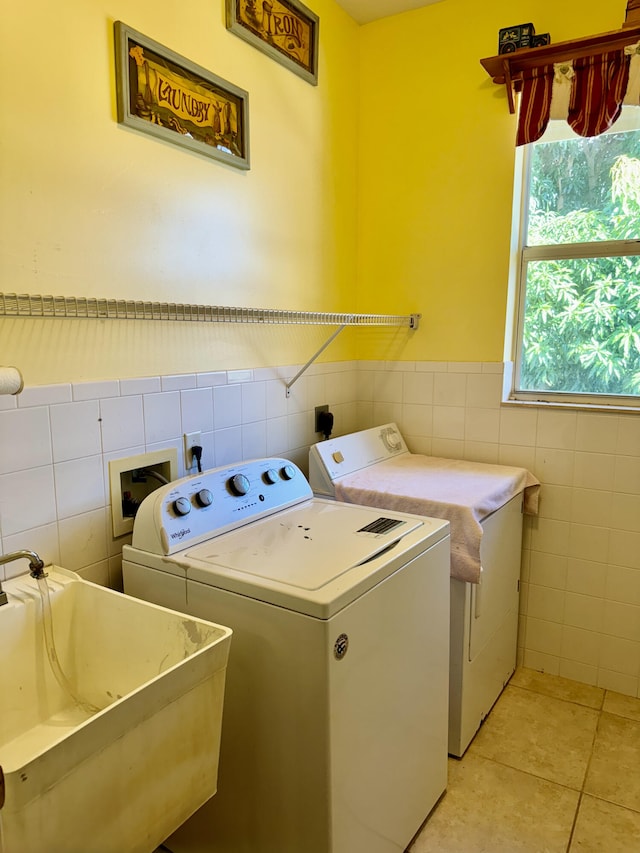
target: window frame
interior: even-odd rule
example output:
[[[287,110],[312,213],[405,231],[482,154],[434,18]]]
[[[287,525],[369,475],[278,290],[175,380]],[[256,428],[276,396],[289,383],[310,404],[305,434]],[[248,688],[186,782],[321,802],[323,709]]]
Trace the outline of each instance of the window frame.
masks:
[[[509,369],[505,378],[505,388],[504,403],[545,405],[584,409],[640,411],[640,395],[608,395],[595,393],[523,390],[520,386],[520,368],[522,360],[527,274],[528,264],[533,261],[565,259],[629,256],[640,257],[640,239],[526,246],[523,242],[528,229],[531,153],[534,142],[516,149],[514,177],[514,194],[509,285],[509,297],[507,309],[508,323],[505,345],[505,355]]]

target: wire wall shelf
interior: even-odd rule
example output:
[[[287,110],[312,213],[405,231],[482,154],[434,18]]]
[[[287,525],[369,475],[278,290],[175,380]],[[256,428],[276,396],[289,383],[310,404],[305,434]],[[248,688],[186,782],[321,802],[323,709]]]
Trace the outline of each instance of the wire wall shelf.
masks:
[[[0,293],[0,316],[12,317],[138,320],[224,323],[278,325],[294,324],[301,325],[376,326],[418,328],[421,314],[395,315],[315,312],[189,304],[100,298],[4,293]]]
[[[346,326],[369,327],[393,327],[417,330],[422,314],[395,315],[313,312],[270,309],[234,307],[83,297],[69,297],[46,295],[0,293],[0,317],[138,320],[276,325],[334,325],[339,327],[291,380],[285,384],[287,397],[293,385],[308,368]]]

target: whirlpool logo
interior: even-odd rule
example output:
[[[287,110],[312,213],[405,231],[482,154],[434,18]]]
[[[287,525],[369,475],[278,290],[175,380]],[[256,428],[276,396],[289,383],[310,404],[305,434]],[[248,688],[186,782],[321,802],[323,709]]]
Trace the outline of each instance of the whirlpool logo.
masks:
[[[180,530],[170,534],[170,538],[173,540],[180,540],[191,533],[190,528],[183,528]]]

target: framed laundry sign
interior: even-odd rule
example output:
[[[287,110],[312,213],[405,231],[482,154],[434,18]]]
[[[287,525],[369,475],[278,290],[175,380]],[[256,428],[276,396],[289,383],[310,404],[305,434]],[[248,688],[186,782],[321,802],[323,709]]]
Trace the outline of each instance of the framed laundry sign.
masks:
[[[248,98],[247,92],[118,21],[115,26],[117,116],[120,123],[134,129],[242,169],[249,169]]]
[[[319,17],[298,0],[226,0],[226,25],[228,29],[294,72],[312,84],[317,85],[318,65]]]

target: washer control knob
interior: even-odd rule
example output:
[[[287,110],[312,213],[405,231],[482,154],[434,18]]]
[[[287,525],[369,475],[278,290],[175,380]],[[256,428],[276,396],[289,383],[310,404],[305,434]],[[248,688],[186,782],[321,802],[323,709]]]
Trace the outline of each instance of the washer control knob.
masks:
[[[293,465],[286,465],[280,470],[281,477],[285,480],[290,480],[295,477],[296,471]]]
[[[199,507],[207,507],[211,505],[213,501],[213,496],[212,492],[208,489],[205,488],[196,493],[196,501]]]
[[[227,482],[232,493],[238,496],[243,496],[247,494],[250,487],[250,483],[247,477],[243,474],[236,474]]]
[[[263,475],[263,478],[267,484],[271,485],[275,484],[278,480],[278,472],[272,468],[265,471]]]
[[[178,497],[173,503],[173,508],[178,516],[186,516],[191,510],[191,506],[190,502],[187,498],[183,497]]]

